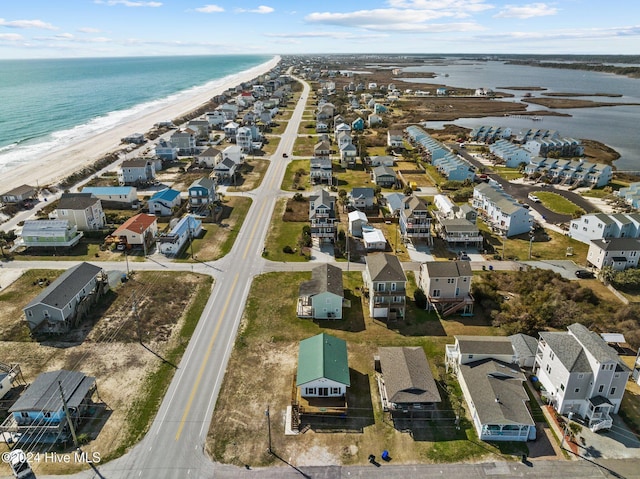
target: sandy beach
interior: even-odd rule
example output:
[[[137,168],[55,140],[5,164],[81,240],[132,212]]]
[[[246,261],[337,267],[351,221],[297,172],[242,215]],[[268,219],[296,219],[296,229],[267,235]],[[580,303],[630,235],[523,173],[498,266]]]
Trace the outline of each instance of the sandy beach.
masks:
[[[23,184],[35,186],[53,185],[74,172],[90,164],[111,151],[118,149],[121,145],[120,140],[130,134],[138,132],[144,133],[151,129],[155,123],[176,118],[197,108],[207,102],[214,96],[222,93],[226,90],[234,87],[243,82],[248,81],[271,70],[280,61],[280,57],[276,56],[272,60],[234,76],[228,80],[211,89],[182,96],[176,102],[143,112],[117,125],[89,138],[81,140],[61,149],[48,153],[44,151],[41,157],[5,174],[2,180],[2,191],[7,191]]]

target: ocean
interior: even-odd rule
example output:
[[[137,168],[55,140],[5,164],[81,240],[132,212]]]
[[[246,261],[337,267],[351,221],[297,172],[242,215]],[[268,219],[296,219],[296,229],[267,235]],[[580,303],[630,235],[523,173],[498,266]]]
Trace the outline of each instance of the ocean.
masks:
[[[175,100],[177,96],[194,90],[214,87],[231,77],[270,60],[273,56],[257,55],[226,55],[218,56],[144,57],[24,60],[0,60],[0,174],[35,159],[44,152],[56,150],[72,142],[108,128],[148,108],[157,107]]]
[[[579,93],[584,95],[576,98],[594,101],[620,103],[620,106],[564,109],[551,109],[530,103],[528,110],[549,110],[572,115],[567,117],[553,116],[543,116],[541,121],[533,121],[529,119],[509,117],[465,118],[444,122],[428,122],[428,127],[437,128],[446,123],[452,123],[469,128],[486,125],[510,127],[514,132],[529,128],[557,130],[561,136],[579,139],[589,139],[601,142],[616,150],[622,156],[614,164],[619,171],[640,172],[640,143],[637,132],[640,121],[640,106],[629,103],[640,103],[640,79],[604,73],[578,70],[543,68],[530,66],[510,65],[500,61],[472,61],[447,57],[444,61],[417,67],[404,68],[408,72],[432,72],[436,74],[436,78],[410,79],[417,82],[467,88],[488,88],[513,94],[515,98],[505,98],[504,101],[522,101],[526,91],[503,89],[499,87],[525,86],[546,88],[546,91],[530,91],[532,97],[544,97],[544,93]],[[618,94],[622,97],[591,96],[596,93]]]

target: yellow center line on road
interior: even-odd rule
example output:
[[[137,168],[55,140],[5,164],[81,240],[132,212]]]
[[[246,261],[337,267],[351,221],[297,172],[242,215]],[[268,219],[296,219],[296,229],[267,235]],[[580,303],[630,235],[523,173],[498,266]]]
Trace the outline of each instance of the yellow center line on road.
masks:
[[[249,237],[247,240],[247,244],[242,258],[244,261],[247,257],[249,249],[253,241],[256,230],[259,223],[259,221],[255,221]],[[266,202],[263,202],[260,208],[260,210],[258,214],[258,218],[261,218],[264,211],[265,205],[266,207]]]
[[[212,351],[215,340],[219,332],[220,327],[225,316],[239,278],[239,273],[236,274],[222,311],[215,329],[210,341],[208,347],[204,360],[202,363],[192,390],[178,429],[175,438],[177,442],[180,437],[188,415],[203,375],[206,366]]]

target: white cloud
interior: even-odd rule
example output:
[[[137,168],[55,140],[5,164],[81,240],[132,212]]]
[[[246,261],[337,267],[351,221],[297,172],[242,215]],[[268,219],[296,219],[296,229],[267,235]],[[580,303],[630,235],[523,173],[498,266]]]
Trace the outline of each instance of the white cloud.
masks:
[[[274,8],[268,6],[260,5],[258,8],[254,9],[243,9],[239,8],[235,9],[236,14],[237,13],[249,13],[266,14],[274,12]]]
[[[81,27],[76,30],[83,33],[98,33],[102,31],[98,29],[90,27]]]
[[[558,13],[558,9],[550,6],[544,3],[534,3],[520,6],[514,5],[507,5],[494,17],[503,18],[518,18],[523,19],[535,17],[555,15]]]
[[[13,33],[0,33],[0,41],[12,41],[10,42],[21,41],[25,39],[22,35]]]
[[[29,29],[32,28],[36,29],[57,30],[57,28],[51,24],[40,20],[18,20],[8,21],[0,17],[0,26],[3,26],[13,28]]]
[[[511,32],[496,34],[480,35],[476,38],[485,40],[514,41],[558,40],[599,38],[600,39],[608,39],[626,37],[640,37],[640,25],[630,26],[606,28],[581,29],[549,32],[550,31],[522,32]]]
[[[316,32],[302,32],[280,33],[268,33],[264,35],[271,38],[289,38],[293,39],[302,38],[320,38],[343,39],[354,40],[387,38],[389,35],[383,33],[375,34],[357,34],[346,32],[334,32],[318,31]]]
[[[213,13],[224,12],[224,8],[214,4],[209,4],[211,5],[206,5],[202,7],[197,8],[194,10],[203,13]]]
[[[405,8],[421,10],[448,10],[464,14],[470,12],[479,12],[495,8],[493,5],[485,3],[485,0],[388,0],[388,4],[392,7],[401,8]]]
[[[122,0],[94,0],[94,3],[98,4],[102,4],[110,6],[122,5],[128,7],[159,7],[163,5],[161,2],[151,1],[144,1]]]
[[[63,34],[58,34],[53,37],[62,40],[69,40],[75,38],[73,34],[69,33],[61,33]]]

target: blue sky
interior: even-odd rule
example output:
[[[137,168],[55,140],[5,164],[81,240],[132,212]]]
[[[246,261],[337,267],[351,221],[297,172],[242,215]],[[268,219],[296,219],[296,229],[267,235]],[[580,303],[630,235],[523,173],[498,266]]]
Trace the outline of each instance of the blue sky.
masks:
[[[0,58],[20,58],[214,54],[363,53],[527,53],[640,54],[640,3],[636,0],[567,0],[545,1],[493,0],[324,0],[317,2],[306,0],[213,1],[175,0],[0,0]]]

